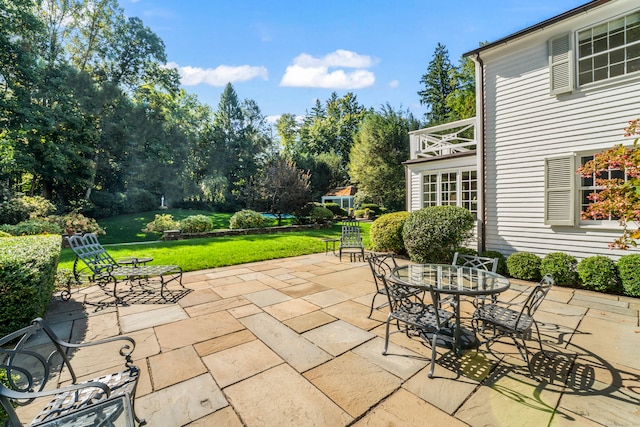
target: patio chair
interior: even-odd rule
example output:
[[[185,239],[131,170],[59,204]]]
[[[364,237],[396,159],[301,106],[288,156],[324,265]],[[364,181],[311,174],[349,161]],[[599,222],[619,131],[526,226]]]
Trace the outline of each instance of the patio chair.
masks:
[[[439,340],[451,341],[451,336],[441,334],[442,328],[446,327],[455,314],[449,311],[439,308],[437,296],[430,286],[429,290],[434,304],[425,304],[415,293],[415,288],[391,281],[387,276],[380,276],[386,292],[390,309],[386,322],[385,341],[383,355],[387,355],[388,344],[390,333],[403,332],[410,336],[417,336],[431,346],[431,361],[430,370],[428,374],[429,378],[433,378],[436,354],[436,346]],[[396,323],[397,331],[390,332],[390,324],[392,320]]]
[[[368,316],[370,318],[375,308],[377,310],[388,305],[388,301],[385,301],[382,305],[375,306],[375,301],[377,296],[382,295],[386,296],[386,290],[382,281],[384,276],[390,275],[394,268],[398,267],[394,254],[390,253],[372,253],[367,259],[374,279],[374,283],[376,287],[376,293],[373,295],[371,305],[370,312]],[[424,293],[423,289],[414,288],[414,294],[417,295]]]
[[[364,247],[360,231],[359,221],[344,221],[342,227],[339,248],[339,252],[340,262],[343,253],[348,253],[351,261],[357,260],[358,256],[364,261]]]
[[[88,268],[88,280],[95,283],[108,293],[107,286],[113,284],[112,294],[117,304],[123,302],[116,292],[119,284],[128,284],[132,291],[135,285],[148,292],[159,284],[161,298],[166,300],[165,292],[169,283],[176,282],[184,289],[182,282],[182,269],[176,265],[146,265],[146,263],[128,259],[126,265],[117,262],[99,242],[97,236],[92,233],[88,233],[83,236],[75,235],[68,238],[69,245],[76,255],[73,270],[76,281],[80,282],[80,277],[84,274],[80,262]]]
[[[455,252],[452,263],[453,266],[471,267],[493,272],[496,273],[499,261],[498,258],[483,257],[475,255],[466,254],[462,254],[458,252]],[[485,303],[486,296],[482,296],[473,299],[474,308]],[[445,302],[453,303],[454,299],[450,296],[441,302]],[[496,295],[492,295],[492,302],[496,301]]]
[[[110,398],[125,396],[134,408],[134,397],[139,377],[139,369],[133,365],[131,355],[135,347],[135,340],[126,336],[119,336],[86,343],[74,344],[61,340],[43,320],[38,318],[29,325],[0,339],[0,371],[5,371],[7,384],[0,382],[0,402],[7,414],[9,425],[15,427],[23,426],[14,407],[30,405],[35,399],[44,398],[51,399],[28,425],[35,426],[62,417],[74,411],[90,407]],[[72,352],[85,347],[114,343],[119,341],[124,342],[118,352],[123,358],[124,369],[108,375],[104,375],[86,382],[78,382],[77,374],[71,363]],[[56,384],[61,382],[60,373],[68,371],[71,377],[71,385],[56,388]],[[97,423],[99,417],[116,416],[120,414],[96,413],[92,424],[82,425],[104,425]],[[136,416],[133,409],[134,419],[141,425],[146,424]],[[110,425],[107,420],[103,420],[105,425]]]
[[[537,380],[531,368],[526,340],[531,338],[531,330],[535,327],[537,338],[541,353],[545,355],[538,326],[534,318],[534,314],[538,309],[554,283],[552,276],[547,274],[542,279],[531,291],[524,302],[518,303],[510,303],[498,302],[479,306],[475,311],[472,317],[472,324],[475,330],[485,339],[481,344],[486,344],[487,350],[490,351],[489,344],[503,337],[510,337],[516,346],[521,356],[527,364],[529,370],[533,378]],[[487,338],[486,329],[492,330],[492,335]]]

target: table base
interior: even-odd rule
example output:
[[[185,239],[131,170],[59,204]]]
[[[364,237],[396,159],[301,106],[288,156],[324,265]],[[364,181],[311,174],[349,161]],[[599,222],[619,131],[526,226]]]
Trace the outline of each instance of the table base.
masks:
[[[460,338],[456,347],[454,340],[455,330],[455,326],[450,327],[442,328],[437,338],[436,343],[437,346],[446,348],[455,349],[455,347],[460,350],[472,349],[478,347],[479,341],[474,332],[463,328],[460,329]],[[429,339],[429,343],[433,338],[433,333],[424,333],[425,337]]]

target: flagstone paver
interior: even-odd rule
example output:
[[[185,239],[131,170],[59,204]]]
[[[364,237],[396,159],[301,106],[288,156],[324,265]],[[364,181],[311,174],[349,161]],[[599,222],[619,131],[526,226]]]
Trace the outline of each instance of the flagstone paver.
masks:
[[[432,349],[421,341],[401,333],[391,334],[388,355],[382,355],[388,306],[368,314],[375,289],[368,264],[319,254],[186,273],[184,282],[190,290],[175,303],[151,296],[126,306],[84,307],[82,302],[104,300],[104,293],[95,286],[74,292],[69,302],[54,301],[46,317],[60,336],[78,343],[125,333],[137,342],[132,358],[141,371],[136,400],[137,412],[153,426],[347,426],[412,425],[459,426],[640,426],[640,361],[637,357],[640,299],[602,294],[571,288],[554,287],[536,314],[547,357],[531,342],[531,368],[543,382],[533,380],[525,363],[510,340],[495,341],[489,349],[469,350],[459,356],[447,348],[437,348],[435,378],[427,378]],[[121,369],[123,360],[118,354],[121,342],[101,347],[87,347],[70,353],[82,381]],[[521,301],[534,284],[512,279],[512,287],[499,299]],[[473,306],[462,303],[463,323],[468,325]],[[66,369],[59,377],[64,385],[71,381]]]

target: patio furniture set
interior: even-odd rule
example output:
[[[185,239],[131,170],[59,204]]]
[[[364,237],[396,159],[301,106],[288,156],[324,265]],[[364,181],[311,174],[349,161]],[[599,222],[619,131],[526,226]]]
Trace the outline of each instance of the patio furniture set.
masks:
[[[552,276],[546,275],[538,285],[533,288],[525,300],[519,303],[506,303],[499,300],[498,295],[510,287],[510,281],[496,272],[498,259],[459,254],[455,253],[453,264],[411,264],[399,267],[391,254],[372,254],[368,259],[377,289],[372,300],[370,312],[388,305],[389,311],[386,322],[384,356],[387,352],[390,333],[401,332],[420,339],[431,347],[431,357],[429,377],[433,377],[436,357],[436,346],[447,347],[453,350],[456,355],[460,355],[463,349],[477,348],[484,343],[490,352],[490,344],[505,336],[511,338],[528,367],[532,378],[537,379],[531,367],[526,341],[531,337],[534,328],[540,350],[544,354],[539,331],[534,315],[553,284]],[[474,308],[470,325],[462,325],[460,310],[461,298],[470,298]],[[385,304],[374,306],[377,295],[384,295],[388,298]],[[396,330],[391,332],[391,323],[395,323]],[[477,334],[484,338],[481,343],[477,338]],[[426,295],[430,297],[431,302],[425,302]]]

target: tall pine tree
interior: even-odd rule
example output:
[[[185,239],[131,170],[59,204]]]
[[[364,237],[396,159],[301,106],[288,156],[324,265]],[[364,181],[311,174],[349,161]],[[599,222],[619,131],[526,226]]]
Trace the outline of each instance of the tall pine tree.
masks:
[[[420,81],[425,86],[424,90],[419,91],[420,103],[429,107],[429,111],[425,115],[427,127],[438,125],[448,121],[451,109],[447,104],[447,98],[455,89],[451,81],[451,73],[454,68],[449,59],[448,51],[444,45],[438,43],[434,53],[433,57],[428,66],[427,73],[423,75]]]

